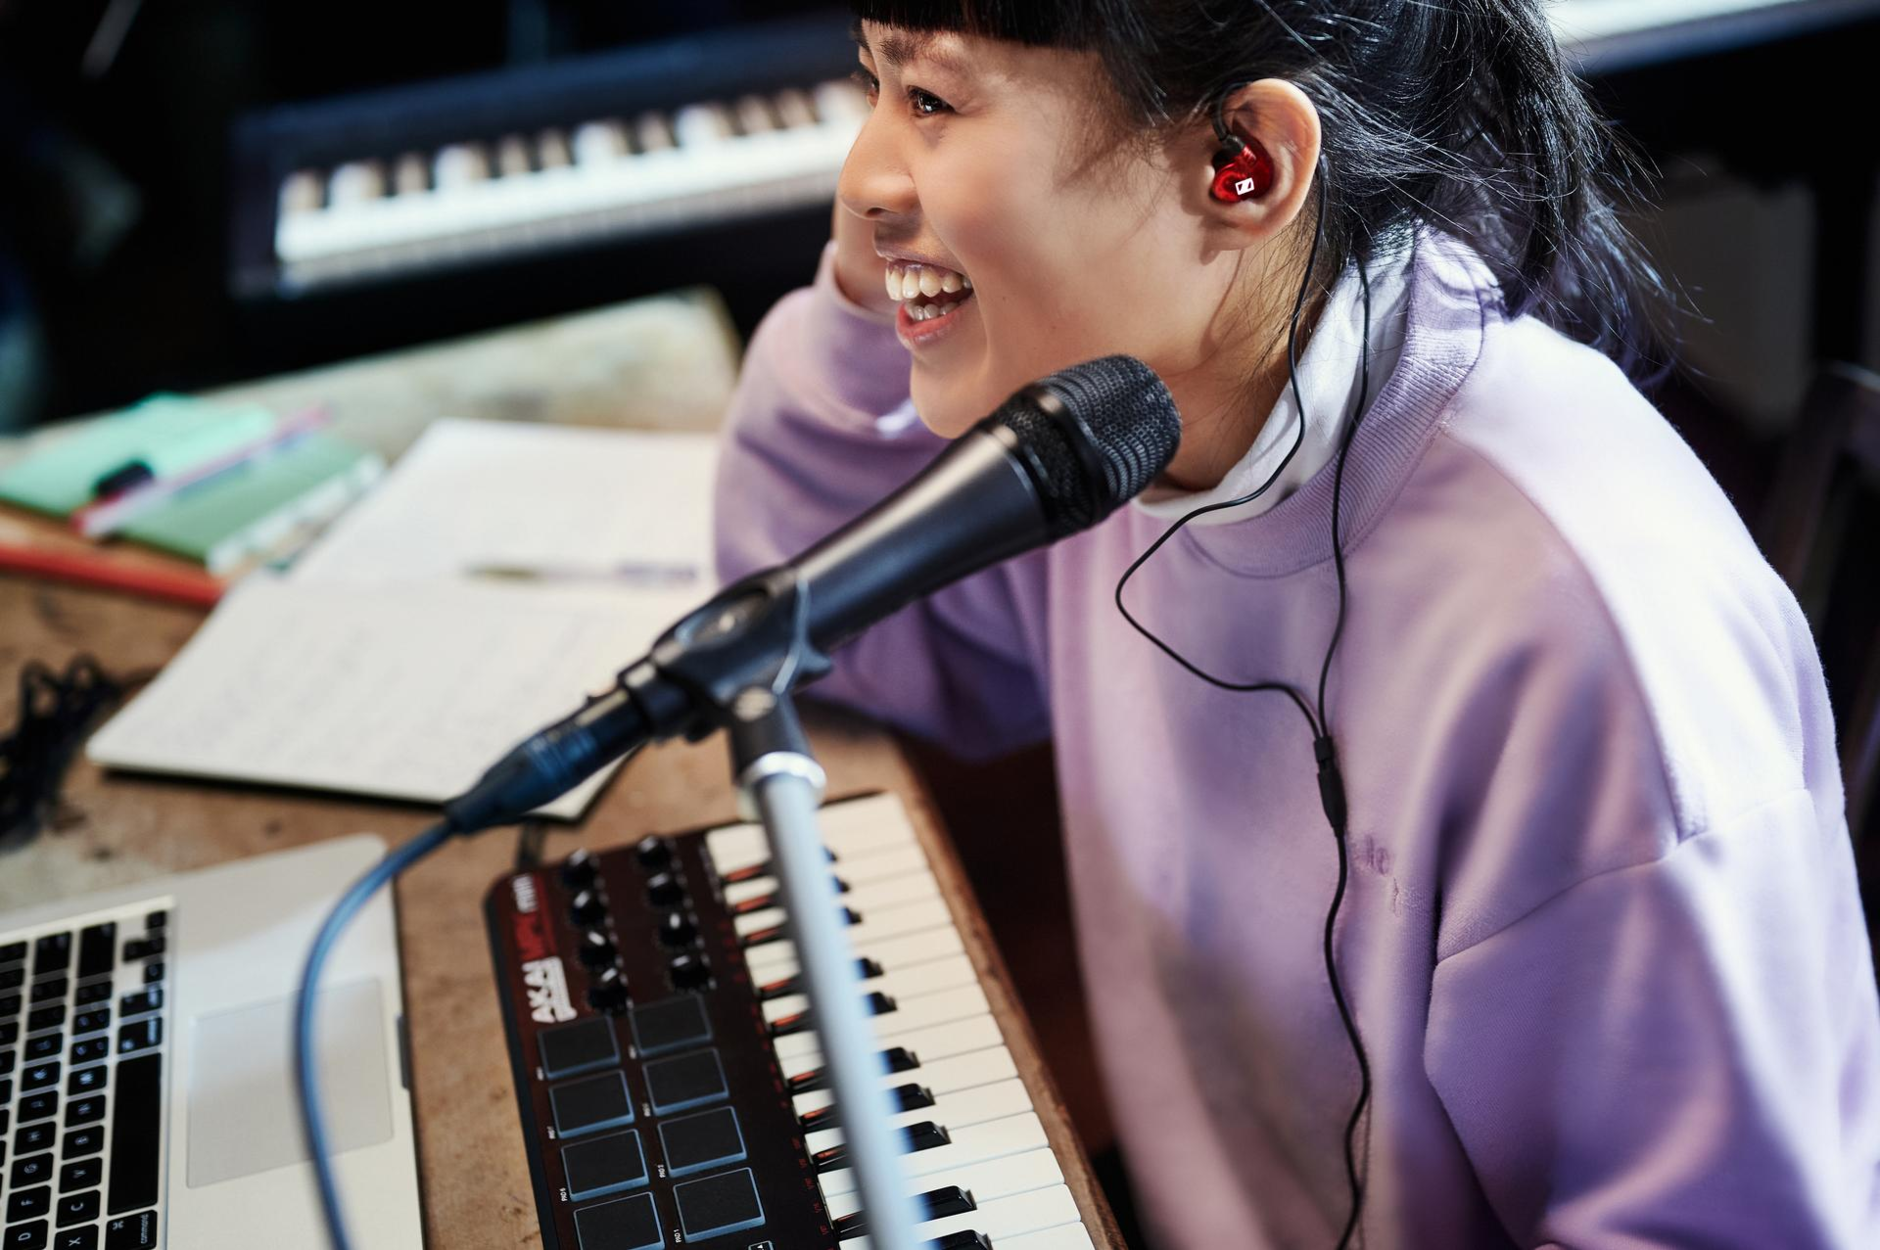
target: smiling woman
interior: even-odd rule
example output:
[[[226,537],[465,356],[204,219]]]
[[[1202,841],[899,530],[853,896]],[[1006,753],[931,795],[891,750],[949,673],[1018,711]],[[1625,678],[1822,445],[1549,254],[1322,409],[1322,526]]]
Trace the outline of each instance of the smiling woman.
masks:
[[[1612,140],[1563,66],[1539,0],[856,0],[858,65],[874,106],[842,172],[833,238],[814,286],[782,301],[753,339],[720,466],[719,556],[726,577],[781,561],[885,494],[1019,386],[1083,359],[1127,352],[1161,373],[1183,414],[1182,450],[1148,495],[1089,531],[957,585],[876,628],[840,653],[822,692],[971,755],[1054,737],[1082,964],[1108,1093],[1158,1247],[1661,1245],[1847,1247],[1880,1244],[1880,1013],[1852,870],[1825,688],[1805,622],[1715,484],[1629,380],[1648,370],[1659,286],[1619,226]],[[1237,152],[1259,177],[1220,176]]]

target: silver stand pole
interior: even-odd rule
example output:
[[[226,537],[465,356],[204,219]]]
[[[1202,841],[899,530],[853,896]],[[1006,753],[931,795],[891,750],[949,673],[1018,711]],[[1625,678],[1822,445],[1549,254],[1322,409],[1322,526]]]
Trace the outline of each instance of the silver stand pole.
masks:
[[[765,826],[824,1061],[831,1082],[850,1163],[856,1171],[870,1242],[878,1250],[915,1250],[915,1204],[902,1163],[905,1136],[895,1125],[885,1063],[859,988],[859,964],[840,919],[842,906],[823,848],[816,815],[824,792],[825,774],[812,757],[790,700],[754,686],[738,696],[731,707],[730,732],[737,784],[746,804]]]

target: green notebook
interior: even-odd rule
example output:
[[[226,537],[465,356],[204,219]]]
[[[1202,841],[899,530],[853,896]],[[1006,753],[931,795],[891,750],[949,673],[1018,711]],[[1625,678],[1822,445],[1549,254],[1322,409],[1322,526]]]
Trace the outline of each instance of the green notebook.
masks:
[[[266,408],[211,406],[176,395],[156,395],[121,413],[92,420],[0,474],[0,499],[51,514],[64,516],[93,502],[98,481],[133,462],[146,465],[157,478],[171,477],[267,437],[277,420]]]
[[[124,536],[198,561],[212,574],[221,575],[249,559],[273,554],[294,532],[329,521],[381,476],[386,464],[376,453],[318,433],[301,436],[283,448],[184,491],[132,519],[122,531]]]

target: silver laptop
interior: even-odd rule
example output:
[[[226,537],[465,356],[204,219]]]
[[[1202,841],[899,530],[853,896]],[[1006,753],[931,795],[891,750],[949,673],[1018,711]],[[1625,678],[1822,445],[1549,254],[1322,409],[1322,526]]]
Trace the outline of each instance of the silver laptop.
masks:
[[[255,1250],[313,1250],[327,1245],[291,1078],[291,1028],[298,977],[314,933],[336,897],[385,852],[380,838],[357,836],[0,915],[0,1246],[7,1250]],[[338,1178],[355,1245],[405,1250],[422,1244],[412,1109],[402,1056],[403,1006],[393,904],[387,890],[357,917],[326,968],[319,1014],[323,1092]]]

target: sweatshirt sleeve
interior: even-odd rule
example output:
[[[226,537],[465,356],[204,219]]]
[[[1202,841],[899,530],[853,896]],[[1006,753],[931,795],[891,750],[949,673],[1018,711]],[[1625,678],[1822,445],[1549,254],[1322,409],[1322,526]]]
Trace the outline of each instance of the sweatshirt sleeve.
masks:
[[[919,422],[908,399],[909,358],[890,321],[845,300],[833,281],[831,253],[826,251],[815,284],[782,299],[754,335],[726,423],[716,489],[714,524],[719,577],[727,581],[782,562],[860,513],[917,474],[945,445]],[[1043,570],[1036,557],[1024,557],[967,579],[883,621],[834,654],[834,672],[811,689],[817,695],[867,712],[970,758],[996,755],[1047,736],[1048,718],[1030,650],[1042,598],[1026,592]]]
[[[1433,981],[1425,1065],[1494,1208],[1519,1245],[1553,1247],[1848,1248],[1870,1245],[1880,1216],[1879,1133],[1872,1110],[1880,1071],[1872,1012],[1872,965],[1855,898],[1845,829],[1824,829],[1808,791],[1798,789],[1675,842],[1662,857],[1600,873],[1548,899],[1505,928],[1441,960]]]

